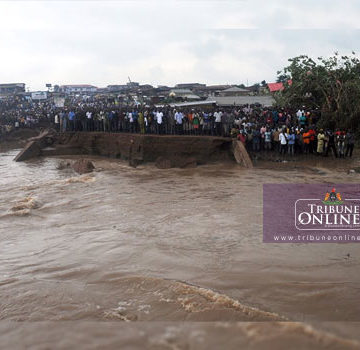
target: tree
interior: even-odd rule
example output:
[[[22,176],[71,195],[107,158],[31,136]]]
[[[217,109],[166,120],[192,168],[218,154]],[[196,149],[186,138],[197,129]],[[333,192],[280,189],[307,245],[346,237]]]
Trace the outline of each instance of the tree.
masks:
[[[285,88],[281,96],[275,96],[283,106],[298,108],[304,104],[308,108],[318,108],[322,115],[321,122],[324,127],[358,128],[358,122],[360,115],[360,62],[354,52],[348,56],[341,56],[336,51],[334,55],[328,58],[320,57],[313,59],[306,55],[302,55],[294,58],[289,59],[290,64],[278,73],[278,80],[282,80],[286,76]],[[290,79],[292,80],[291,86],[286,82]]]
[[[276,82],[279,83],[287,83],[289,79],[291,79],[289,75],[281,72],[282,71],[279,71],[277,72],[278,76]]]

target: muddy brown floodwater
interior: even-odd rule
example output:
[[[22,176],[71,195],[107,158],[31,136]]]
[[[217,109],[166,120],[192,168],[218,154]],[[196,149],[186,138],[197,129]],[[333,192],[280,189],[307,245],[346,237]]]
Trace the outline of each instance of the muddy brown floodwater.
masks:
[[[101,171],[79,176],[69,169],[57,170],[58,159],[38,159],[30,162],[16,163],[12,161],[17,151],[0,153],[0,342],[5,349],[67,349],[71,348],[102,349],[134,348],[167,349],[231,349],[236,348],[265,349],[359,349],[360,293],[360,244],[262,244],[262,184],[291,182],[302,183],[358,183],[360,174],[346,172],[359,164],[359,160],[319,161],[284,163],[258,163],[251,171],[230,163],[207,165],[192,169],[159,170],[150,165],[131,168],[122,162],[97,158],[92,159]]]

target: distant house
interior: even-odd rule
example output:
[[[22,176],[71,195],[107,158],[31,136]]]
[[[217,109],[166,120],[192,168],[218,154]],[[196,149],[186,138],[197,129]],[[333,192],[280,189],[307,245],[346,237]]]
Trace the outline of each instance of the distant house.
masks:
[[[25,84],[23,83],[10,83],[6,84],[0,84],[0,94],[12,94],[21,93],[25,92]]]
[[[215,101],[207,100],[205,101],[194,101],[184,102],[170,103],[169,106],[172,107],[195,107],[212,107],[216,106],[216,102]],[[158,107],[164,107],[164,104],[159,104],[155,106]]]
[[[204,88],[204,92],[205,92],[207,96],[213,96],[217,95],[222,91],[228,89],[232,87],[231,85],[210,85],[212,86],[207,86]]]
[[[100,94],[105,94],[109,92],[107,87],[103,88],[97,88],[97,93]]]
[[[107,88],[108,92],[120,92],[125,91],[129,89],[129,86],[126,84],[122,85],[108,85]]]
[[[74,94],[93,93],[97,92],[97,87],[92,85],[82,84],[78,85],[64,85],[60,86],[60,90],[65,93],[70,94]]]
[[[127,86],[132,89],[135,88],[139,87],[140,84],[137,82],[131,82],[131,81],[127,83]]]
[[[150,90],[155,88],[151,85],[149,84],[142,84],[144,85],[140,85],[139,87],[144,90]]]
[[[277,83],[268,83],[267,85],[270,92],[270,93],[274,93],[275,92],[284,90],[284,84],[281,82]],[[288,80],[288,84],[290,85],[292,84],[292,80]]]
[[[235,86],[221,91],[219,94],[219,96],[245,96],[249,95],[250,91],[246,89],[240,88]]]
[[[139,85],[138,91],[140,94],[147,95],[155,95],[155,88],[151,85],[149,84]]]
[[[197,89],[201,89],[206,87],[206,84],[196,83],[182,83],[180,84],[176,84],[175,87],[177,89],[191,89],[189,90]]]
[[[200,100],[200,97],[197,95],[193,94],[193,92],[189,89],[172,89],[169,94],[170,97],[186,99],[187,100]]]

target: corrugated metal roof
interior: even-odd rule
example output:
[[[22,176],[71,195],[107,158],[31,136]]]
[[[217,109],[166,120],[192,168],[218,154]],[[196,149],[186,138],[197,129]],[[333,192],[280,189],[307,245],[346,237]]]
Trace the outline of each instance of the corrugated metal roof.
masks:
[[[170,107],[180,107],[195,106],[208,105],[212,105],[216,103],[216,101],[212,100],[206,100],[204,101],[186,102],[176,103],[172,103],[171,102]],[[164,107],[164,105],[156,105],[154,106],[159,108]]]
[[[64,88],[64,87],[67,88],[65,87],[74,88],[96,88],[96,86],[85,84],[79,84],[77,85],[62,85],[59,87]]]
[[[184,96],[182,97],[184,98],[191,99],[200,100],[200,97],[194,94],[189,94]]]
[[[275,101],[273,97],[271,96],[231,96],[227,97],[220,96],[216,96],[208,99],[209,100],[214,101],[220,106],[236,106],[250,104],[256,104],[258,103],[266,107],[272,106]]]
[[[234,86],[236,87],[232,87],[224,90],[221,92],[249,92],[249,90],[241,88]]]
[[[172,89],[171,92],[177,94],[192,94],[192,91],[189,89]]]
[[[284,90],[284,85],[281,81],[280,83],[269,83],[267,84],[270,92],[275,92]],[[288,80],[288,84],[290,85],[292,84],[292,80]]]

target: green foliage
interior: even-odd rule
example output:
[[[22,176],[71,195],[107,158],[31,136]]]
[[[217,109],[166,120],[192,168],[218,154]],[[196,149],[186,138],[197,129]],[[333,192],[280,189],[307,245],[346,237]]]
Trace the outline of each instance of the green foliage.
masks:
[[[287,74],[283,73],[280,71],[276,73],[278,74],[278,76],[276,82],[278,83],[282,82],[280,83],[286,83],[290,78],[291,77]]]
[[[307,108],[317,108],[321,110],[322,114],[321,124],[326,127],[354,128],[352,129],[360,128],[358,124],[360,116],[360,62],[354,52],[348,56],[341,56],[336,51],[334,55],[328,58],[320,57],[313,59],[306,55],[302,55],[294,58],[289,59],[290,64],[278,73],[278,81],[286,82],[284,91],[274,97],[281,107],[293,107],[297,108],[303,106]],[[292,79],[292,84],[288,86],[287,82],[288,78]]]

